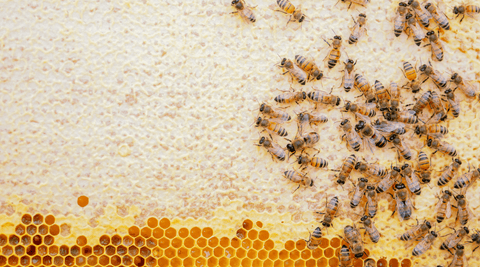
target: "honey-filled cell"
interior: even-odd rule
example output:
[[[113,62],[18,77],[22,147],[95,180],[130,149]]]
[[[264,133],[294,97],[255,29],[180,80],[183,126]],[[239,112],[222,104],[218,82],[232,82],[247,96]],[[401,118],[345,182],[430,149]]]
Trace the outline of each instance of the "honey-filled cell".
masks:
[[[300,260],[296,260],[294,264],[295,267],[305,267],[305,261],[302,259],[298,259]]]
[[[135,241],[135,246],[137,246],[139,248],[145,245],[145,239],[142,237],[137,237],[136,239],[135,237],[134,243]],[[112,242],[113,244],[113,240],[112,238]]]
[[[161,266],[168,266],[169,264],[169,259],[168,259],[164,257],[160,258],[158,261],[158,265]]]
[[[3,234],[0,234],[0,247],[6,245],[7,243],[7,236]]]
[[[19,261],[19,258],[16,256],[10,256],[8,259],[8,264],[11,265],[17,265]]]
[[[277,260],[279,256],[279,252],[276,250],[271,250],[268,255],[268,258],[272,260],[273,262],[273,260]]]
[[[237,230],[236,235],[236,237],[240,239],[245,239],[243,238],[247,237],[247,233],[245,229],[242,228],[242,229]]]
[[[63,258],[59,256],[57,256],[53,258],[53,261],[54,265],[58,266],[62,266],[63,264]]]
[[[403,259],[401,263],[401,267],[411,267],[412,265],[412,263],[410,259]]]
[[[227,258],[231,258],[231,257],[235,256],[235,249],[231,247],[229,247],[225,249],[225,255]]]
[[[40,214],[35,214],[33,217],[33,223],[37,225],[39,225],[43,223],[43,216]]]
[[[25,245],[23,246],[28,246],[31,242],[31,237],[29,235],[25,235],[21,237],[21,244]]]
[[[300,256],[300,252],[298,250],[294,250],[290,252],[290,259],[295,260],[297,260]]]
[[[70,254],[73,256],[78,256],[81,252],[80,248],[78,246],[74,245],[70,250]]]
[[[37,255],[33,257],[32,257],[31,261],[33,266],[37,266],[41,264],[41,257]],[[0,260],[0,266],[2,266],[1,261],[1,257]]]
[[[195,258],[199,257],[201,256],[201,252],[200,249],[195,247],[196,248],[192,248],[190,251],[190,256],[191,256]]]
[[[330,258],[334,256],[334,251],[333,249],[329,247],[329,249],[328,247],[325,251],[324,249],[324,253],[325,257]]]
[[[192,258],[186,258],[185,260],[184,258],[183,265],[183,266],[188,267],[193,267],[194,265],[195,260]]]
[[[140,250],[140,255],[145,258],[151,255],[151,251],[150,249],[146,247],[142,247]]]
[[[333,267],[337,267],[339,266],[339,262],[338,258],[332,258],[328,260],[329,266]]]
[[[52,245],[54,242],[54,237],[50,235],[48,235],[44,237],[44,244],[48,246]],[[34,240],[33,238],[34,244],[36,241],[34,236]],[[40,236],[36,236],[39,237],[41,240],[41,237]]]
[[[284,260],[284,266],[287,267],[293,267],[294,265],[294,261],[289,259],[288,258],[285,262]]]
[[[331,239],[330,242],[330,246],[334,248],[336,248],[340,247],[341,243],[341,240],[339,238],[335,237]]]
[[[315,267],[316,265],[316,260],[312,259],[310,259],[306,261],[305,264],[306,267]]]
[[[86,237],[82,235],[82,236],[77,237],[76,243],[81,247],[86,245],[87,243],[87,239]]]
[[[329,245],[329,240],[325,238],[321,238],[320,242],[321,240],[321,242],[319,246],[324,249],[328,247]]]
[[[119,235],[116,235],[112,236],[111,240],[111,244],[115,245],[113,246],[118,246],[122,243],[122,239]]]
[[[123,245],[127,247],[128,247],[133,244],[134,241],[132,237],[128,236],[124,236],[126,237],[123,237]],[[105,242],[108,243],[105,245],[108,245],[109,242]],[[100,243],[103,245],[101,241]]]
[[[210,227],[206,227],[202,229],[202,236],[208,239],[208,238],[212,237],[213,233],[213,229],[210,228]]]
[[[251,259],[247,258],[245,258],[241,260],[241,266],[244,267],[252,267],[252,263]]]
[[[204,258],[197,258],[195,261],[195,266],[199,267],[202,266],[206,266],[206,259]]]
[[[133,262],[133,258],[131,256],[127,255],[126,255],[122,257],[122,264],[126,266],[128,266],[132,264]]]
[[[219,259],[219,266],[224,267],[230,266],[229,265],[229,259],[225,257],[223,257]]]
[[[59,250],[58,246],[53,245],[55,246],[50,246],[48,249],[48,254],[51,256],[57,256],[55,255],[59,254]]]
[[[221,247],[215,247],[213,252],[215,257],[219,258],[220,257],[224,255],[224,249]]]
[[[269,253],[265,250],[260,250],[257,255],[258,255],[257,257],[262,260],[264,260],[268,258]]]
[[[132,256],[134,256],[138,255],[139,251],[139,249],[135,246],[133,245],[129,247],[128,250],[128,254]]]
[[[104,252],[104,248],[102,246],[98,245],[97,245],[93,247],[93,253],[98,256],[102,255]]]
[[[263,241],[266,241],[269,237],[269,232],[265,230],[261,230],[259,233],[259,239]]]
[[[203,248],[202,251],[202,255],[206,258],[208,258],[213,255],[213,250],[209,247],[205,247],[207,248]]]
[[[323,256],[323,251],[322,249],[317,247],[317,248],[312,251],[312,256],[316,259],[317,259]]]
[[[370,254],[369,250],[365,248],[364,251],[364,255],[363,253],[362,259],[364,259],[364,260],[368,258],[370,255]]]
[[[230,244],[230,239],[227,237],[222,237],[220,240],[220,245],[225,248],[226,246],[227,248]]]
[[[213,237],[209,239],[208,242],[208,246],[212,248],[214,248],[218,246],[219,241],[217,237]]]
[[[32,223],[32,216],[29,214],[24,214],[21,219],[21,222],[25,225],[30,225],[28,224]]]
[[[25,226],[21,225],[17,225],[15,228],[15,234],[19,236],[23,235],[24,233],[25,235],[25,228],[26,230]]]
[[[49,229],[50,234],[54,236],[58,235],[60,232],[60,228],[59,226],[55,224],[55,225],[50,226]]]
[[[242,247],[246,249],[250,249],[252,246],[252,241],[248,239],[244,239],[246,240],[242,240]]]
[[[236,256],[239,258],[244,258],[246,255],[246,250],[242,248],[238,248],[236,251]]]
[[[296,248],[301,251],[302,250],[306,248],[306,244],[305,240],[302,239],[298,240],[295,244]]]
[[[327,258],[323,257],[321,257],[321,258],[317,260],[317,266],[320,267],[324,267],[329,266],[328,263],[329,262]]]
[[[152,229],[158,226],[158,220],[154,217],[150,217],[149,219],[148,217],[147,223],[148,227],[152,228]]]
[[[294,249],[295,247],[295,242],[291,240],[287,240],[289,241],[286,241],[284,245],[285,249],[289,250],[290,251]]]
[[[213,257],[209,257],[211,258],[208,258],[207,263],[209,267],[214,267],[218,266],[218,262],[217,258]]]
[[[377,266],[380,267],[384,267],[388,266],[388,263],[386,259],[384,258],[380,259],[377,261]]]
[[[145,259],[139,256],[136,256],[133,261],[134,261],[134,265],[139,266],[144,266],[145,262]]]
[[[42,225],[40,225],[38,229],[38,231],[40,235],[44,235],[48,234],[48,226],[44,224]]]
[[[272,267],[274,266],[274,262],[272,260],[268,259],[263,262],[263,267]]]
[[[101,256],[100,256],[99,260],[99,264],[103,266],[104,266],[108,265],[110,260],[108,259],[110,258],[104,255],[103,255]]]
[[[75,258],[75,265],[78,266],[82,266],[86,264],[86,258],[82,256],[78,256],[80,257]]]
[[[274,267],[284,267],[284,262],[281,260],[276,260],[274,263]]]
[[[171,259],[172,258],[176,256],[176,250],[172,248],[168,247],[170,248],[168,248],[164,251],[164,255],[167,257]]]
[[[152,253],[153,257],[157,258],[157,259],[162,256],[163,256],[163,250],[157,247],[156,247],[152,249]]]
[[[182,260],[178,258],[173,258],[171,261],[171,266],[174,267],[178,267],[182,266]]]
[[[36,255],[36,247],[33,245],[31,245],[27,247],[26,250],[26,254],[30,256],[32,256]],[[51,248],[53,247],[55,246],[51,246]],[[58,249],[57,247],[57,251],[58,253]]]
[[[195,244],[195,240],[190,237],[189,237],[185,239],[184,242],[184,246],[188,248],[192,248]]]
[[[390,259],[389,263],[389,267],[399,267],[400,265],[399,261],[397,260],[399,259],[397,259],[393,258],[395,259]]]
[[[149,227],[145,227],[141,229],[141,236],[143,236],[145,238],[149,238],[151,236],[152,232],[152,231]]]
[[[243,222],[242,226],[245,230],[249,230],[252,229],[253,225],[253,222],[251,220],[247,219]]]
[[[156,259],[153,258],[153,257],[149,257],[145,259],[145,265],[148,267],[152,267],[156,265]]]
[[[164,229],[168,229],[166,228],[170,227],[170,220],[166,218],[162,218],[159,223],[160,227]]]
[[[13,254],[13,249],[12,247],[8,245],[8,246],[3,247],[2,250],[2,254],[6,256],[11,256],[9,255]]]
[[[87,259],[87,264],[91,266],[95,266],[97,263],[98,262],[98,258],[97,257],[92,255],[93,256],[89,256]]]
[[[157,240],[152,237],[146,240],[146,246],[150,248],[152,248],[158,245],[156,244],[158,243]]]
[[[137,226],[133,226],[128,229],[128,234],[132,237],[136,237],[140,234],[140,230]]]
[[[285,260],[289,257],[289,253],[288,251],[284,249],[283,251],[282,249],[279,253],[279,257],[281,260]]]
[[[263,227],[263,223],[261,221],[257,221],[256,223],[257,227],[262,228]]]
[[[114,246],[110,245],[106,247],[105,250],[105,254],[109,256],[111,256],[115,254],[116,252],[116,250]]]
[[[358,259],[354,258],[353,261],[353,267],[363,267],[364,263],[363,265],[363,261],[362,259]]]
[[[263,242],[259,240],[255,240],[252,245],[252,246],[255,250],[259,250],[263,248]]]
[[[41,256],[45,256],[48,252],[48,250],[47,246],[43,245],[42,245],[38,247],[37,250],[37,254]]]
[[[165,235],[166,237],[171,239],[175,237],[176,237],[176,229],[172,228],[169,228],[165,230]]]
[[[112,256],[110,260],[112,265],[117,266],[121,264],[121,258],[117,255],[113,255],[115,256]]]
[[[69,254],[70,248],[68,246],[64,245],[62,245],[59,250],[59,252],[61,256],[65,256]]]
[[[186,228],[180,228],[178,231],[178,235],[182,238],[186,238],[189,234],[189,230]]]
[[[55,223],[55,217],[52,215],[48,215],[45,217],[45,221],[47,225],[51,225]]]
[[[121,256],[125,255],[125,253],[126,255],[128,250],[125,246],[121,245],[118,247],[117,248],[117,254]]]
[[[231,239],[231,243],[230,241],[232,247],[236,248],[240,247],[241,243],[241,240],[239,238],[235,237]]]
[[[178,249],[177,252],[178,257],[182,258],[182,259],[186,258],[189,254],[187,249],[182,247]]]
[[[164,230],[160,228],[156,227],[158,228],[153,229],[153,230],[152,234],[154,238],[158,239],[162,238],[164,234]]]
[[[42,242],[42,236],[39,235],[35,235],[32,239],[33,244],[38,245],[40,245]],[[48,244],[46,243],[48,242],[44,242],[48,245],[54,244],[53,243],[52,241],[50,244]]]
[[[20,240],[18,236],[14,235],[10,235],[9,240],[9,244],[13,246],[14,246],[18,245]]]
[[[231,258],[230,261],[230,266],[235,267],[239,267],[241,262],[240,259],[239,259],[235,257],[233,258]]]
[[[86,246],[82,248],[82,255],[87,256],[91,255],[92,253],[92,247],[88,246]]]
[[[257,257],[257,252],[255,250],[251,249],[247,251],[247,257],[253,260],[254,259]]]
[[[300,254],[301,254],[302,259],[308,259],[310,258],[312,253],[310,249],[304,249],[306,250],[302,250]]]

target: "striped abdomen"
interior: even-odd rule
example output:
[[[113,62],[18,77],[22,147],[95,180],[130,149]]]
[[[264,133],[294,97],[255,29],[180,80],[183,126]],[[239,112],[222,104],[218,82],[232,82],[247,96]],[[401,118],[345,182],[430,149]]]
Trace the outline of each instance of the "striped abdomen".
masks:
[[[328,68],[332,69],[337,63],[340,57],[340,50],[338,49],[332,49],[329,55],[328,59]]]
[[[427,154],[425,152],[421,151],[420,151],[418,155],[418,168],[424,170],[428,170],[430,167],[430,161]]]
[[[479,6],[471,5],[467,5],[465,9],[465,12],[468,13],[480,13],[480,8]]]
[[[287,136],[288,134],[285,128],[281,127],[280,124],[274,122],[270,122],[268,126],[266,127],[270,130],[276,133],[280,136]]]
[[[295,10],[295,6],[292,4],[287,0],[277,0],[277,3],[282,10],[288,13],[292,14]]]
[[[309,60],[305,57],[300,55],[296,55],[295,58],[295,60],[298,66],[304,70],[306,72],[307,72],[311,71],[315,64],[313,61]]]
[[[316,157],[313,157],[310,162],[310,165],[317,168],[323,168],[328,166],[328,161],[324,159]]]
[[[403,67],[405,74],[406,78],[412,81],[416,79],[417,77],[417,73],[414,67],[408,62],[403,62]]]
[[[302,69],[295,65],[294,64],[293,68],[289,69],[289,71],[295,79],[297,79],[300,84],[305,85],[308,77],[307,78],[307,74]]]

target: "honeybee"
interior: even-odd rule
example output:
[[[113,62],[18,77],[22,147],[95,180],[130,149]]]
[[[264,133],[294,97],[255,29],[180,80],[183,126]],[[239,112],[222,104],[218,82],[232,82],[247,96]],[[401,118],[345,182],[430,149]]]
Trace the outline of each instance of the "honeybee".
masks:
[[[432,91],[431,94],[430,102],[429,103],[434,112],[434,113],[433,117],[432,115],[433,121],[437,122],[441,120],[445,120],[447,116],[447,112],[446,112],[440,97],[435,91]]]
[[[472,240],[471,243],[473,243],[480,244],[480,232],[477,230],[474,231],[477,233],[470,235],[472,236],[470,236]],[[480,246],[479,246],[475,247],[472,251],[472,253],[479,247],[480,247]]]
[[[433,244],[435,240],[438,236],[437,232],[433,231],[428,232],[425,237],[417,244],[413,250],[412,255],[414,256],[418,256],[424,254],[427,250],[431,249],[430,248]]]
[[[461,15],[462,15],[462,17],[460,21],[460,23],[462,22],[465,16],[466,15],[472,17],[476,13],[480,13],[480,8],[479,6],[471,5],[459,5],[461,6],[456,6],[453,11],[456,16],[457,14],[456,18]]]
[[[311,146],[319,141],[320,137],[318,133],[314,132],[311,132],[305,135],[297,135],[293,141],[291,141],[291,143],[286,146],[288,151],[292,153],[292,155],[296,153],[296,151],[300,150],[306,146]]]
[[[425,124],[420,126],[416,126],[415,130],[415,134],[419,135],[420,136],[425,135],[441,137],[442,136],[448,134],[448,128],[445,126],[444,126],[437,124]]]
[[[306,186],[310,186],[310,187],[314,185],[314,180],[306,176],[306,174],[302,174],[297,172],[293,170],[289,170],[291,171],[285,171],[284,174],[286,178],[295,183],[298,183],[299,185],[295,191],[294,192],[302,185]]]
[[[349,44],[353,44],[357,42],[360,37],[366,32],[365,23],[366,25],[366,15],[362,13],[361,14],[360,13],[356,22],[355,19],[351,18],[354,20],[355,24],[353,28],[352,27],[352,32],[349,38]]]
[[[422,84],[426,81],[415,80],[407,83],[406,85],[402,86],[402,88],[408,87],[407,88],[407,89],[410,88],[414,94],[418,93],[422,88],[421,89]]]
[[[456,159],[453,159],[453,163],[448,167],[444,170],[439,179],[437,184],[438,186],[442,186],[446,185],[449,181],[453,179],[456,174],[462,163],[458,158],[454,158]]]
[[[395,122],[384,121],[380,121],[378,118],[373,125],[374,128],[379,131],[382,132],[383,135],[388,137],[389,139],[393,134],[400,135],[405,134],[406,131],[405,126],[403,123]]]
[[[357,185],[355,187],[350,204],[351,208],[356,208],[359,204],[365,192],[365,191],[368,181],[366,178],[359,178],[358,181]]]
[[[411,113],[412,113],[418,116],[425,107],[429,104],[431,96],[431,91],[426,91],[426,92],[422,94],[422,95],[415,103],[412,109],[410,109]],[[409,105],[411,105],[410,103]]]
[[[313,58],[309,57],[305,57],[300,55],[295,55],[295,60],[298,66],[306,72],[309,76],[309,80],[319,80],[323,78],[323,73],[318,67],[315,62]]]
[[[375,187],[373,186],[367,185],[365,193],[367,200],[367,201],[365,209],[366,215],[367,215],[372,218],[375,216],[378,208],[378,203],[376,198],[376,194]]]
[[[390,87],[390,93],[391,97],[390,106],[390,111],[393,112],[397,112],[399,111],[400,99],[400,92],[398,86],[395,82],[391,82]]]
[[[339,201],[337,196],[332,197],[326,206],[326,212],[324,213],[316,212],[320,214],[325,214],[323,219],[321,222],[324,227],[329,227],[333,226],[333,220],[338,210],[339,206]]]
[[[350,175],[350,174],[353,169],[356,162],[356,156],[353,154],[352,154],[346,158],[342,165],[337,179],[336,182],[341,185],[345,184],[346,181]]]
[[[480,177],[480,168],[477,169],[472,171],[471,171],[460,176],[454,184],[454,188],[459,189],[463,188],[468,187],[475,181]]]
[[[422,73],[428,76],[428,78],[431,78],[437,86],[437,87],[442,88],[444,88],[447,84],[447,79],[442,76],[439,72],[435,70],[431,67],[426,65],[427,64],[424,64],[420,66],[419,69]]]
[[[290,15],[289,22],[288,20],[287,24],[293,19],[293,21],[297,21],[300,23],[302,23],[306,17],[301,11],[299,8],[297,8],[287,0],[277,0],[277,2],[278,6],[283,10],[277,10],[279,11]]]
[[[453,260],[452,261],[449,266],[450,267],[464,267],[468,266],[467,258],[466,257],[464,247],[463,245],[458,244],[456,248],[456,249]]]
[[[425,8],[423,8],[417,0],[409,0],[408,3],[412,8],[415,12],[423,27],[428,28],[430,23],[429,22],[432,17],[429,12],[426,11]]]
[[[345,137],[348,145],[355,151],[359,151],[361,147],[361,141],[360,137],[357,132],[354,131],[352,126],[348,119],[346,119],[342,121],[340,125],[344,132],[344,136],[343,134],[342,139]]]
[[[267,150],[271,155],[273,160],[274,155],[278,160],[283,161],[284,161],[286,156],[285,150],[278,145],[279,144],[274,143],[271,139],[267,139],[266,137],[261,137],[259,141],[259,145],[257,146],[262,146],[267,149]]]
[[[370,238],[373,243],[378,243],[378,242],[380,239],[380,234],[378,230],[375,226],[373,221],[367,216],[366,215],[361,218],[361,222],[364,224],[366,232],[367,232]]]
[[[350,251],[346,245],[342,245],[342,247],[339,252],[339,256],[340,267],[348,267],[352,266],[351,263],[352,260],[350,256]]]
[[[380,111],[383,111],[388,109],[390,99],[390,95],[388,91],[382,84],[380,81],[376,80],[375,83],[375,88],[376,92],[375,92],[377,104]]]
[[[408,112],[398,112],[390,113],[392,112],[388,112],[383,116],[389,121],[393,121],[410,124],[414,124],[418,123],[418,117],[415,115]]]
[[[308,158],[308,156],[299,156],[297,162],[301,165],[306,167],[306,165],[309,165],[316,168],[326,168],[328,165],[328,161],[324,159],[316,157]]]
[[[407,29],[409,33],[410,34],[408,35],[413,34],[413,38],[416,45],[420,47],[421,41],[425,38],[425,34],[422,29],[419,25],[415,19],[415,17],[410,13],[409,12],[406,16],[406,19],[408,27]]]
[[[354,86],[358,88],[358,90],[362,92],[362,94],[366,97],[366,101],[367,103],[371,103],[375,101],[375,94],[371,88],[370,84],[368,82],[365,77],[360,74],[356,73],[355,76]]]
[[[457,202],[457,216],[456,220],[458,220],[462,226],[467,224],[469,219],[474,217],[468,205],[466,198],[464,194],[459,194],[461,195],[454,196],[454,197]]]
[[[258,127],[260,126],[278,134],[280,136],[287,136],[288,134],[285,128],[281,127],[280,124],[274,122],[270,122],[270,121],[264,118],[258,117],[257,121],[256,122],[256,127]]]
[[[455,157],[457,154],[456,150],[452,145],[433,137],[434,138],[428,138],[427,142],[427,146],[430,147],[436,150],[432,153],[436,153],[438,151],[439,151],[450,156]]]
[[[387,175],[387,171],[385,167],[377,164],[369,164],[362,162],[358,161],[355,166],[355,170],[356,170],[368,176],[373,177],[380,178],[380,179]]]
[[[419,224],[417,219],[417,225],[411,228],[399,237],[399,239],[403,241],[414,240],[418,240],[424,237],[429,231],[432,227],[431,223],[427,220],[426,220],[421,224]]]
[[[340,50],[342,42],[341,36],[337,35],[335,35],[333,41],[332,45],[330,45],[324,38],[324,40],[328,45],[332,47],[332,48],[325,59],[328,57],[328,68],[331,69],[335,66],[340,58],[341,54]]]
[[[350,59],[349,58],[345,64],[344,62],[345,66],[344,75],[343,79],[343,83],[345,91],[348,92],[353,88],[354,84],[354,67],[356,64],[357,63]]]
[[[260,110],[260,112],[273,118],[278,119],[283,122],[288,121],[292,120],[291,119],[290,115],[288,113],[281,110],[276,109],[268,105],[269,104],[262,103],[259,110]]]
[[[446,16],[442,11],[442,13],[438,12],[436,7],[432,4],[431,3],[427,3],[425,6],[425,9],[431,14],[433,18],[437,23],[439,25],[444,29],[446,30],[450,30],[450,27],[449,22]]]
[[[405,178],[408,187],[410,191],[411,192],[417,195],[421,195],[421,188],[420,183],[418,177],[414,171],[412,169],[409,164],[404,164],[402,167],[402,174]]]
[[[442,194],[437,203],[436,208],[436,219],[437,223],[441,223],[446,217],[447,219],[451,217],[451,202],[450,200],[452,196],[452,193],[448,190],[444,190],[446,191],[442,191]]]
[[[365,121],[361,120],[360,120],[358,124],[354,127],[357,132],[360,132],[363,137],[370,138],[374,142],[376,146],[380,148],[384,147],[387,143],[387,142],[386,138],[382,135],[381,135],[371,126],[365,123]]]
[[[340,97],[330,94],[327,93],[323,91],[312,91],[307,94],[308,98],[313,102],[318,103],[320,103],[333,106],[339,106],[341,101]]]
[[[363,104],[359,104],[353,103],[349,101],[346,101],[346,103],[344,107],[346,111],[348,111],[360,114],[366,116],[370,117],[374,117],[376,114],[375,108],[375,104],[373,103]]]
[[[444,241],[440,247],[440,249],[445,250],[449,250],[452,248],[453,248],[459,244],[464,237],[468,235],[470,231],[469,230],[466,226],[464,226],[457,231],[454,229],[455,232],[449,235],[449,237]]]
[[[413,67],[410,63],[405,61],[404,63],[403,61],[403,71],[404,75],[407,79],[411,81],[415,81],[417,77],[417,73],[415,67]]]
[[[396,204],[395,202],[395,204],[396,208],[392,214],[392,217],[396,211],[397,212],[399,217],[399,221],[408,220],[411,218],[413,211],[413,205],[410,198],[407,190],[404,184],[402,183],[397,183],[394,187]]]
[[[282,74],[284,75],[288,73],[302,85],[306,84],[308,78],[307,75],[304,70],[303,70],[295,64],[290,60],[285,58],[283,58],[280,64],[280,67],[282,67],[286,69],[286,70],[287,71]]]
[[[355,224],[353,227],[349,225],[347,225],[344,229],[344,233],[346,241],[349,243],[351,251],[352,251],[356,258],[360,258],[361,257],[365,254],[363,241],[360,232],[356,227]]]
[[[375,267],[376,265],[375,266],[375,261],[372,259],[367,259],[364,261],[365,267]]]
[[[231,13],[239,13],[239,14],[245,21],[249,21],[253,23],[256,22],[256,19],[251,7],[247,6],[245,2],[242,0],[233,0],[231,4],[233,6],[234,6],[237,11]]]
[[[408,146],[406,145],[400,137],[396,135],[392,135],[390,138],[390,140],[393,144],[395,148],[397,148],[398,153],[404,158],[404,159],[409,160],[412,158],[412,153]]]
[[[403,2],[400,2],[397,11],[397,16],[395,17],[394,24],[394,33],[396,37],[399,37],[404,30],[405,29],[406,21],[407,4]]]
[[[310,113],[309,116],[309,122],[312,124],[324,123],[328,122],[328,118],[327,115],[320,113]]]
[[[391,168],[393,169],[377,184],[376,191],[377,193],[381,193],[386,191],[390,189],[395,182],[395,181],[399,181],[400,175],[401,170],[397,167],[396,166]]]
[[[438,60],[438,61],[442,61],[443,59],[444,54],[443,50],[443,46],[440,42],[437,35],[436,36],[434,31],[430,31],[426,34],[430,42],[431,50],[432,54],[432,58],[434,58]]]
[[[476,92],[473,86],[474,85],[471,85],[469,81],[467,81],[461,77],[458,73],[454,73],[451,78],[451,81],[454,82],[457,87],[458,88],[468,97],[474,98],[476,96]]]
[[[290,104],[294,102],[298,104],[304,100],[306,99],[306,93],[304,92],[289,92],[278,95],[273,99],[278,103],[286,104]]]
[[[298,115],[299,127],[299,131],[302,135],[305,131],[306,127],[307,124],[311,126],[311,124],[323,123],[327,123],[328,119],[327,115],[320,113],[315,113],[303,112],[299,114]]]
[[[452,114],[456,119],[459,115],[461,110],[460,105],[458,100],[451,89],[447,89],[446,91],[445,89],[445,96],[449,104],[449,110],[453,111],[452,112]]]
[[[426,171],[430,169],[431,163],[431,162],[428,156],[425,152],[421,151],[418,154],[418,169],[423,170],[421,171]]]
[[[419,178],[422,183],[429,183],[431,181],[431,177],[432,171],[430,170],[417,170]]]
[[[316,249],[321,243],[322,233],[322,232],[320,227],[318,227],[314,230],[313,234],[310,234],[308,242],[306,239],[307,247],[308,248],[312,250]]]

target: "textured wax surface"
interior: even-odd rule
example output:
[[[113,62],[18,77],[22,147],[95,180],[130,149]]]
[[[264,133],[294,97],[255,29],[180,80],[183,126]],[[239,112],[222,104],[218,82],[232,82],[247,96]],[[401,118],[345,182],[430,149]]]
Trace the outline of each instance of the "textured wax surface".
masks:
[[[327,188],[329,197],[337,194],[342,204],[337,219],[326,235],[331,238],[358,217],[348,208],[350,183],[343,188],[333,185],[334,172],[308,170],[308,174],[315,179],[316,188],[301,188],[292,195],[296,186],[281,176],[287,168],[297,168],[296,164],[274,162],[263,148],[254,146],[260,136],[253,124],[261,101],[272,103],[275,96],[290,88],[290,79],[274,66],[283,57],[293,58],[296,54],[312,55],[322,69],[326,69],[322,61],[329,49],[322,38],[331,39],[334,31],[343,37],[342,62],[349,57],[358,60],[355,69],[365,75],[371,84],[378,78],[386,87],[392,80],[403,86],[406,81],[399,68],[402,61],[425,63],[430,59],[430,47],[418,47],[405,34],[394,38],[392,21],[398,2],[372,2],[366,8],[354,7],[347,11],[347,4],[331,1],[302,1],[302,8],[309,18],[300,29],[297,23],[286,24],[289,17],[276,11],[276,2],[249,1],[257,17],[255,25],[247,24],[237,15],[229,15],[233,10],[228,1],[197,2],[164,1],[60,2],[2,1],[0,12],[1,59],[0,84],[0,185],[3,189],[0,198],[0,222],[2,233],[11,231],[25,212],[55,215],[65,234],[55,240],[61,244],[72,245],[79,235],[98,236],[126,230],[132,223],[143,227],[148,216],[167,217],[178,227],[211,226],[216,236],[232,236],[245,218],[263,221],[278,249],[287,241],[307,238],[322,217],[312,213],[324,209]],[[450,20],[452,30],[440,33],[446,52],[444,62],[431,63],[448,78],[453,70],[470,80],[480,80],[480,27],[478,21],[467,16],[462,23]],[[443,139],[454,145],[463,161],[478,167],[479,129],[478,102],[464,101],[460,118],[444,123],[451,132]],[[400,223],[396,217],[389,217],[394,206],[389,195],[379,196],[380,206],[375,222],[383,236],[378,244],[366,243],[373,257],[409,257],[415,243],[389,242],[414,221]],[[341,141],[338,123],[342,118],[340,109],[325,109],[329,117],[329,123],[318,125],[322,140],[315,146],[329,162],[329,168],[339,168],[345,156],[352,154]],[[325,72],[328,79],[303,86],[292,84],[297,90],[310,91],[312,86],[328,91],[334,86],[333,93],[352,101],[360,93],[355,89],[348,93],[340,88],[343,64],[339,63],[333,70]],[[435,175],[430,187],[424,185],[422,195],[415,199],[415,218],[431,217],[438,192]],[[354,18],[360,12],[366,12],[368,33],[355,45],[346,44]],[[395,150],[386,148],[381,151],[356,153],[369,161],[389,166],[396,163]],[[450,254],[435,248],[419,259],[451,260]],[[466,196],[475,212],[479,206],[478,185],[474,184]],[[451,162],[450,158],[437,153],[432,158],[433,168],[438,171]],[[409,147],[422,147],[426,139],[413,138],[411,129],[406,135]],[[290,115],[313,108],[311,104],[303,103],[287,109]],[[449,1],[439,6],[451,18],[455,1]],[[82,195],[88,196],[91,203],[83,209],[75,201]],[[413,103],[413,95],[402,90],[402,104]],[[294,122],[288,124],[289,139],[295,137],[296,129]],[[423,90],[437,90],[431,81],[426,81]],[[467,246],[467,255],[472,262],[478,259]],[[355,181],[361,174],[354,172],[351,179]],[[478,227],[476,221],[468,225],[472,229]],[[465,172],[469,166],[463,164],[460,172]],[[281,145],[287,141],[274,137]],[[447,221],[453,226],[455,216]],[[428,120],[428,112],[421,118]]]

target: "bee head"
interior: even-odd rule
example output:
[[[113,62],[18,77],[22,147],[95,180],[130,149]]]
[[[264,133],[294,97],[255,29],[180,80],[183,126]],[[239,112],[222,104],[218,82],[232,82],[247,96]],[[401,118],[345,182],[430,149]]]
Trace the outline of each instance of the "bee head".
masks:
[[[284,66],[286,62],[287,59],[285,58],[283,58],[280,64],[282,66]]]
[[[457,158],[453,160],[458,164],[460,165],[463,163],[460,161],[461,160]]]
[[[410,5],[411,5],[414,0],[410,0],[407,2],[409,6]]]
[[[409,12],[406,16],[406,18],[407,20],[411,18],[413,15],[410,13]]]
[[[366,18],[366,14],[362,13],[358,15],[361,17]]]
[[[469,231],[468,227],[464,226],[463,229],[466,233],[467,234],[469,234],[470,231]]]
[[[405,2],[401,2],[400,1],[399,6],[406,7],[407,7],[407,4]]]
[[[295,149],[293,145],[291,144],[287,144],[287,146],[286,147],[289,152],[294,153],[295,153]]]
[[[312,187],[314,184],[313,178],[312,180],[311,178],[310,185],[308,186]]]
[[[396,166],[391,169],[395,170],[393,171],[400,172],[400,169]]]
[[[359,122],[355,127],[356,130],[358,131],[363,129],[364,127],[365,129],[365,122],[362,120],[359,121]]]
[[[428,9],[431,5],[431,3],[428,3],[425,5],[425,9]]]
[[[264,103],[262,103],[260,107],[260,112],[263,112],[265,110],[266,104]]]
[[[367,220],[369,218],[367,217],[369,216],[366,215],[362,216],[360,220],[363,222]]]
[[[392,114],[389,112],[388,112],[384,114],[385,119],[389,121],[392,121]]]
[[[306,93],[304,92],[302,92],[302,97],[304,101],[306,98]],[[310,93],[309,94],[310,96]]]
[[[302,23],[304,21],[305,17],[306,16],[301,15],[303,16],[299,19],[299,23]]]
[[[452,194],[449,190],[445,190],[444,193],[447,195],[452,196]]]
[[[432,143],[433,141],[430,137],[427,142],[427,146],[430,147],[432,146]]]
[[[264,143],[265,141],[265,137],[261,137],[261,140],[260,138],[259,143],[260,145]]]
[[[425,34],[428,36],[436,34],[434,32],[434,31],[430,31]]]
[[[360,168],[361,164],[360,162],[357,162],[355,166],[355,169],[358,170]]]
[[[402,189],[406,188],[404,184],[402,183],[397,184],[395,185],[395,189],[399,190]]]
[[[342,126],[348,123],[349,122],[348,119],[346,119],[342,121],[341,124]]]
[[[234,5],[238,3],[240,1],[238,0],[233,0],[231,4]]]
[[[462,6],[457,6],[459,7],[454,7],[453,11],[456,15],[464,13],[464,7]]]
[[[368,179],[367,179],[363,177],[362,177],[358,179],[360,182],[368,183]]]
[[[390,141],[394,141],[397,137],[396,133],[395,135],[394,133],[389,139]]]
[[[326,222],[322,222],[322,225],[325,227],[329,227],[332,225],[330,223]]]
[[[432,231],[429,233],[435,237],[438,237],[438,235],[435,231]]]
[[[427,65],[425,64],[424,64],[420,66],[419,69],[419,70],[423,72],[424,71],[427,69]]]
[[[341,185],[344,185],[345,183],[345,181],[341,179],[337,179],[336,182]]]
[[[420,133],[420,127],[417,125],[414,131],[415,133],[415,134],[419,135]]]
[[[337,35],[333,37],[335,38],[333,39],[342,40],[341,36]]]
[[[409,164],[405,164],[400,168],[403,170],[404,170],[409,167]]]
[[[448,90],[444,90],[446,91],[443,93],[448,94],[452,93],[452,90],[450,89],[446,89]]]
[[[460,244],[457,244],[457,249],[462,250],[464,249],[464,246]]]
[[[428,221],[426,221],[425,224],[430,230],[432,227],[431,223]]]
[[[375,187],[370,185],[368,185],[367,188],[369,190],[375,190]]]
[[[323,73],[320,72],[316,77],[316,80],[319,80],[323,78]]]
[[[348,58],[347,63],[349,63],[353,64],[355,62],[351,59],[349,59]]]
[[[259,124],[260,126],[261,121],[262,123],[262,118],[260,117],[259,116],[256,122],[257,127]]]
[[[298,164],[302,164],[303,157],[301,156],[299,156],[298,159],[297,163],[298,161]],[[288,148],[288,145],[287,146]]]

